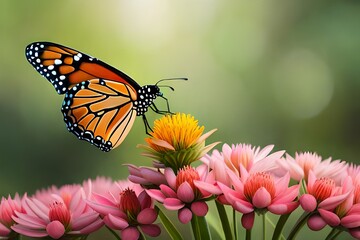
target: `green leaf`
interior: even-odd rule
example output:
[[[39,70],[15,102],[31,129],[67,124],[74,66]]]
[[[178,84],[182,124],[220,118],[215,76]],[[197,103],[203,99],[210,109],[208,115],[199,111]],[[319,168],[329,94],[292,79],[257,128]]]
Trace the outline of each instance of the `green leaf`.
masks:
[[[173,224],[161,210],[158,206],[155,206],[155,209],[158,213],[158,215],[164,227],[170,236],[173,240],[183,240],[183,238],[179,232]]]

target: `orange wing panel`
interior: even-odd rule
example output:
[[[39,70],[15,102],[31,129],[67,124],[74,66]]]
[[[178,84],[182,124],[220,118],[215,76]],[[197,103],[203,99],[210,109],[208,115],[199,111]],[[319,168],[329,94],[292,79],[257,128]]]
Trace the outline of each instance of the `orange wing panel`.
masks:
[[[82,82],[87,80],[96,78],[96,77],[82,71],[78,71],[80,70],[74,72],[69,75],[69,80],[71,84],[74,84]],[[71,68],[73,67],[68,67]]]
[[[119,107],[125,104],[130,102],[129,98],[121,96],[111,97],[110,96],[100,102],[97,102],[91,105],[90,108],[91,111],[96,112],[107,109]],[[120,107],[123,108],[125,107]]]
[[[93,104],[95,102],[101,101],[107,97],[105,95],[101,95],[101,96],[93,98],[74,98],[73,101],[71,108],[75,108],[80,107],[86,105]]]
[[[130,110],[132,111],[128,113],[121,123],[122,124],[117,125],[109,140],[113,143],[113,148],[115,148],[120,145],[128,134],[130,130],[131,129],[136,117],[136,111]]]
[[[41,56],[44,59],[60,59],[62,55],[61,54],[57,52],[47,51],[45,50]]]
[[[66,52],[69,50],[70,51],[70,49],[63,47],[65,50],[62,49],[62,48],[55,46],[49,46],[45,49],[47,50],[63,54],[69,55],[69,52]],[[72,51],[70,52],[73,52],[73,54],[76,54],[76,52]]]
[[[75,71],[75,68],[71,66],[63,65],[59,67],[59,72],[64,75],[65,74],[71,73],[71,72]]]

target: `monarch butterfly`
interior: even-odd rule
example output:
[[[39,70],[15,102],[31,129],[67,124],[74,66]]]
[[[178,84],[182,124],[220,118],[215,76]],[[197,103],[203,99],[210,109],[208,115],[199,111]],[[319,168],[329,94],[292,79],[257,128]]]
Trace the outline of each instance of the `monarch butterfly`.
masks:
[[[154,85],[147,85],[142,87],[130,77],[124,73],[105,63],[95,58],[73,49],[58,44],[47,42],[37,42],[29,44],[26,48],[25,53],[27,59],[39,73],[47,79],[54,87],[58,94],[65,94],[61,110],[68,130],[74,134],[81,140],[86,140],[103,151],[107,152],[121,144],[133,125],[136,116],[142,116],[145,126],[146,134],[151,128],[146,118],[145,114],[149,108],[159,114],[165,114],[170,113],[169,105],[167,100],[160,91],[158,83],[164,80],[171,80],[169,79],[163,79],[159,81]],[[161,97],[167,102],[167,111],[160,111],[153,102],[157,97]],[[185,78],[179,78],[177,79],[188,80]],[[168,87],[173,90],[171,86],[165,86]]]

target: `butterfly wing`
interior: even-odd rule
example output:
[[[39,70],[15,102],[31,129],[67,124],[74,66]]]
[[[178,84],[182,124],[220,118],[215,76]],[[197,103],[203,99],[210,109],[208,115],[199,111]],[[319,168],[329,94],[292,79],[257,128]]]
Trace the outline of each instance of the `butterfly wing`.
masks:
[[[60,94],[66,93],[68,89],[77,84],[84,81],[98,78],[111,80],[122,83],[129,86],[135,93],[140,87],[135,81],[124,73],[105,63],[97,59],[73,49],[58,44],[47,42],[35,42],[27,46],[25,52],[26,57],[36,70],[49,81],[51,82],[57,92]]]
[[[131,128],[136,117],[136,112],[133,108],[133,101],[136,94],[129,85],[119,82],[101,79],[92,79],[77,84],[68,90],[63,103],[62,110],[66,124],[70,132],[74,133],[79,139],[88,141],[104,151],[109,151],[121,144]]]

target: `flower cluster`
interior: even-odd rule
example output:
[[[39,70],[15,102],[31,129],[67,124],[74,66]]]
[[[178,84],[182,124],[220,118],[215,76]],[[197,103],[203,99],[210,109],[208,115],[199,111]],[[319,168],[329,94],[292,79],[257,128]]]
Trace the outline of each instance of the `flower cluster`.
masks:
[[[112,229],[125,239],[139,239],[140,231],[151,236],[157,236],[161,233],[159,227],[153,223],[157,217],[157,213],[153,207],[153,202],[140,185],[132,183],[128,181],[116,181],[114,182],[109,179],[98,177],[97,179],[84,181],[83,184],[66,185],[59,188],[53,186],[49,188],[38,191],[32,196],[25,195],[21,197],[17,194],[14,198],[8,197],[7,199],[3,198],[0,205],[0,239],[16,239],[20,235],[36,238],[67,239],[85,239],[87,235],[91,234],[99,229],[105,224],[108,228]]]
[[[343,232],[348,233],[356,239],[360,239],[360,166],[329,158],[324,160],[320,155],[310,152],[299,152],[292,156],[284,151],[274,151],[274,146],[256,147],[249,144],[223,144],[221,150],[209,151],[219,143],[217,142],[206,145],[205,141],[215,130],[203,134],[204,129],[192,116],[183,114],[165,115],[155,122],[154,130],[146,141],[147,145],[139,145],[144,151],[143,155],[153,159],[152,166],[138,166],[127,164],[129,175],[126,181],[114,181],[104,178],[85,181],[81,184],[52,187],[37,192],[31,196],[3,197],[0,204],[0,239],[15,239],[20,235],[38,238],[45,237],[55,239],[81,239],[105,225],[117,239],[143,239],[145,235],[156,237],[161,234],[161,229],[156,222],[158,217],[164,228],[172,239],[183,239],[182,235],[166,216],[165,211],[175,211],[180,224],[191,224],[195,240],[211,238],[206,218],[211,206],[207,203],[214,201],[221,223],[224,239],[244,239],[239,236],[237,218],[241,215],[241,227],[245,229],[246,239],[250,239],[256,216],[262,216],[263,226],[268,219],[265,214],[279,215],[278,222],[274,224],[273,239],[294,239],[304,225],[316,232],[327,226],[332,230],[327,234],[326,239],[334,239]],[[303,213],[292,227],[288,236],[284,237],[283,228],[289,224],[287,220],[296,209]],[[231,225],[226,209],[232,210],[233,216]]]

